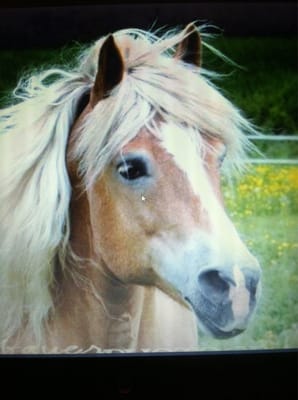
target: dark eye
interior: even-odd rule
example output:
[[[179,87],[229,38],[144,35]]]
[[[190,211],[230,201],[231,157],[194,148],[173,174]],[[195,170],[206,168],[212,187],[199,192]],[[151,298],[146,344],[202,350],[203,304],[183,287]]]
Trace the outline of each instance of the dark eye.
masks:
[[[127,180],[136,180],[140,178],[145,177],[149,175],[148,172],[147,166],[145,161],[139,158],[136,158],[132,159],[124,160],[117,165],[117,170],[118,172],[122,177],[123,178]]]

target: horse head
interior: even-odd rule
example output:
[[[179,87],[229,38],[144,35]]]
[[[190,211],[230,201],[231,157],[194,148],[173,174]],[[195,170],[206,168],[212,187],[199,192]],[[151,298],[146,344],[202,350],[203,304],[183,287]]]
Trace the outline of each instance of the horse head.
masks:
[[[82,255],[86,254],[103,267],[105,274],[121,285],[136,285],[156,287],[196,314],[200,326],[218,338],[225,338],[238,334],[245,329],[255,308],[260,292],[260,268],[258,262],[245,246],[225,210],[220,188],[220,169],[225,155],[229,156],[234,139],[208,128],[203,129],[195,124],[201,105],[211,110],[214,120],[218,119],[218,130],[223,130],[225,111],[229,106],[220,95],[215,96],[215,89],[198,84],[202,50],[200,36],[194,26],[190,25],[186,29],[182,39],[171,56],[163,57],[156,54],[146,59],[146,48],[140,57],[131,57],[136,48],[114,35],[107,36],[96,53],[97,63],[97,72],[83,111],[74,126],[70,138],[68,165],[71,181],[85,185],[84,220],[79,223],[76,231],[81,232],[83,222],[88,226],[88,235],[77,240],[73,247]],[[186,123],[182,117],[196,100],[198,105],[198,112],[191,113]],[[183,103],[183,90],[189,91],[188,104]],[[155,56],[160,62],[160,70],[155,69]],[[154,100],[159,96],[159,105],[154,108]],[[189,82],[187,87],[179,86],[182,82]],[[129,95],[131,87],[135,88],[134,95]],[[188,77],[180,81],[179,73]],[[149,89],[142,89],[143,85],[151,85]],[[200,119],[204,120],[204,111]]]

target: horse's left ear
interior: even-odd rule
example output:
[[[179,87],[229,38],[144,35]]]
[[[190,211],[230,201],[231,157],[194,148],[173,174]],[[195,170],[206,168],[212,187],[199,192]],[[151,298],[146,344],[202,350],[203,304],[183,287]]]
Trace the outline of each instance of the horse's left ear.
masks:
[[[100,50],[98,61],[98,69],[93,88],[91,92],[91,105],[95,106],[99,101],[108,96],[112,89],[120,83],[123,77],[124,69],[124,64],[122,56],[115,42],[112,33],[106,39],[102,46]]]
[[[198,66],[201,66],[202,58],[202,48],[200,35],[197,29],[193,23],[191,23],[185,28],[185,32],[187,36],[180,42],[178,46],[174,57],[180,59],[184,62]]]

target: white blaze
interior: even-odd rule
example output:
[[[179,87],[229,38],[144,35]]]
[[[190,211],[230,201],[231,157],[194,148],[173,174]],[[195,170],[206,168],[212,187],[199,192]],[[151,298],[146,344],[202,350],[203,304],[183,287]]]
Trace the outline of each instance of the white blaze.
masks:
[[[162,138],[162,143],[168,153],[172,155],[176,164],[186,175],[190,183],[195,194],[199,196],[201,201],[205,207],[212,201],[213,203],[214,194],[211,186],[208,180],[201,155],[199,153],[199,143],[200,137],[197,131],[187,128],[183,129],[172,123],[168,123],[163,125],[161,129]]]
[[[233,270],[233,275],[236,286],[230,286],[229,298],[232,303],[232,309],[234,316],[235,320],[245,318],[249,313],[249,305],[250,295],[245,285],[245,278],[239,267],[236,265],[234,265]]]
[[[200,145],[199,141],[202,140],[198,132],[189,128],[181,128],[173,123],[168,123],[163,125],[161,129],[163,145],[169,154],[171,154],[176,164],[185,174],[196,196],[198,197],[203,208],[207,212],[212,228],[212,235],[216,242],[221,243],[221,249],[233,248],[236,243],[238,246],[238,236],[235,229],[226,214],[222,205],[217,198],[204,165],[202,154],[200,154]]]
[[[180,127],[172,123],[166,123],[161,128],[161,135],[162,143],[167,152],[171,154],[176,164],[185,174],[196,196],[198,197],[203,208],[206,212],[211,226],[211,232],[214,250],[217,246],[217,252],[220,258],[218,262],[223,263],[225,258],[230,260],[241,253],[246,257],[250,257],[246,248],[243,244],[234,226],[227,215],[221,203],[218,199],[216,195],[205,167],[203,158],[200,152],[200,145],[199,141],[202,140],[199,133],[193,129]]]

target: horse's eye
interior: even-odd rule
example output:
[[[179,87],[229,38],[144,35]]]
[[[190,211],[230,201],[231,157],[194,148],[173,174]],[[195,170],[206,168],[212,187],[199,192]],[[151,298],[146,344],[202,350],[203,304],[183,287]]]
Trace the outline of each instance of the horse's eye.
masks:
[[[146,163],[142,159],[138,158],[136,158],[132,159],[124,160],[117,165],[117,170],[118,172],[122,177],[123,178],[127,180],[136,180],[143,177],[148,176],[148,171]]]

